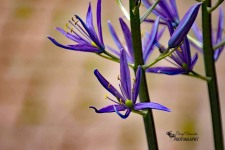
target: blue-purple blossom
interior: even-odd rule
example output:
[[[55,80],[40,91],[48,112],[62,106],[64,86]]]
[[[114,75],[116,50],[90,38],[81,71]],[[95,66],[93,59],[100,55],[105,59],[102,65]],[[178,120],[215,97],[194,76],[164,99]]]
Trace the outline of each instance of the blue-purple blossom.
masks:
[[[160,0],[158,4],[153,11],[153,12],[156,16],[160,16],[165,23],[166,24],[171,24],[168,26],[172,26],[174,28],[178,26],[176,25],[178,25],[180,21],[178,11],[177,12],[176,0]],[[150,8],[153,4],[154,3],[149,0],[142,0],[142,2],[145,6],[146,8]]]
[[[169,41],[168,40],[168,45],[170,48],[174,48],[178,46],[179,46],[179,45],[184,39],[187,35],[195,20],[197,16],[198,12],[199,9],[202,3],[196,3],[196,4],[192,6],[184,16],[178,26],[173,33]]]
[[[115,48],[108,47],[118,58],[120,55],[119,51],[121,50],[125,50],[128,62],[132,64],[134,64],[134,52],[132,44],[132,37],[131,32],[128,26],[123,20],[121,17],[119,20],[123,33],[126,44],[125,47],[122,43],[118,37],[115,30],[112,25],[110,21],[108,21],[108,24],[109,30],[114,41],[118,49],[119,50],[113,49]],[[158,16],[157,18],[154,22],[153,26],[150,32],[146,32],[144,36],[143,35],[142,43],[143,59],[146,63],[153,50],[155,44],[161,37],[163,33],[165,28],[163,29],[158,33],[158,29],[159,23],[160,18]]]
[[[224,15],[223,10],[220,6],[219,11],[218,23],[216,33],[213,32],[212,35],[212,43],[213,45],[217,45],[218,44],[224,40],[223,38],[224,24]],[[192,29],[198,41],[202,46],[203,40],[202,33],[200,29],[198,27],[196,23],[194,23],[192,27]],[[224,46],[221,46],[221,47],[215,50],[214,51],[214,59],[215,61],[218,60],[219,57],[224,48]],[[191,44],[201,52],[203,52],[202,48],[201,48],[194,43],[192,41]]]
[[[177,67],[154,67],[146,69],[147,72],[155,73],[159,73],[163,74],[172,75],[183,74],[187,74],[193,71],[193,68],[197,61],[198,57],[197,52],[192,58],[191,55],[190,46],[189,42],[187,38],[185,38],[184,43],[176,50],[170,55],[171,60],[166,59],[170,62]]]
[[[96,13],[98,34],[94,28],[93,21],[92,8],[90,2],[86,17],[86,24],[79,16],[75,15],[75,19],[73,16],[72,18],[66,25],[67,30],[64,30],[60,28],[56,28],[56,30],[63,34],[64,36],[73,41],[77,43],[72,45],[71,44],[67,45],[65,45],[61,44],[51,37],[48,37],[54,44],[62,48],[78,51],[89,52],[101,53],[104,52],[105,47],[104,45],[102,33],[101,18],[101,0],[98,0]]]
[[[133,87],[131,87],[131,79],[128,64],[126,55],[125,51],[122,50],[120,54],[120,83],[120,87],[121,93],[117,91],[117,89],[112,85],[101,75],[97,69],[94,72],[95,75],[104,88],[110,92],[114,97],[115,95],[116,101],[108,97],[106,98],[113,102],[116,104],[109,105],[100,109],[98,109],[92,106],[89,108],[93,108],[96,112],[97,113],[109,113],[116,112],[120,117],[124,119],[128,117],[132,110],[133,111],[140,111],[148,109],[156,109],[166,111],[171,111],[166,107],[157,103],[150,102],[136,103],[140,87],[141,78],[142,74],[142,67],[140,66],[139,65],[136,74],[136,79],[134,79]],[[126,111],[124,115],[119,111]]]

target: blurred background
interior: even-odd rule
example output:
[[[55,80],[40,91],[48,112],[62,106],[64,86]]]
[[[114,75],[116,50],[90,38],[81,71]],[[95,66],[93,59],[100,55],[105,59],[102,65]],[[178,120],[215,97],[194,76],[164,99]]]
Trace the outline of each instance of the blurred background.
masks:
[[[96,67],[113,85],[118,85],[117,77],[119,73],[119,66],[118,64],[101,58],[94,54],[69,51],[59,48],[52,44],[46,37],[48,35],[54,37],[62,43],[68,43],[71,42],[53,28],[57,27],[64,27],[67,22],[74,14],[78,14],[81,18],[85,18],[89,0],[80,1],[76,0],[0,0],[0,44],[1,48],[0,59],[0,150],[113,150],[145,150],[147,148],[142,117],[132,113],[127,120],[123,120],[115,114],[96,114],[93,110],[88,108],[90,106],[102,107],[111,103],[104,99],[104,95],[108,92],[102,87],[93,74],[93,71]],[[147,74],[151,100],[162,104],[170,108],[173,111],[169,113],[153,110],[159,146],[160,150],[213,150],[211,120],[206,83],[201,80],[185,76],[169,76],[163,75]],[[106,22],[109,18],[116,28],[118,33],[122,33],[119,25],[118,18],[122,13],[115,1],[102,1],[102,23],[105,43],[115,46],[109,34]],[[216,64],[218,75],[218,81],[220,92],[221,108],[225,107],[225,68],[224,63],[225,55],[224,51]],[[195,132],[199,135],[199,141],[195,142],[179,142],[173,141],[166,135],[166,131]],[[181,17],[195,1],[178,0],[178,7]],[[201,54],[199,60],[194,70],[204,75],[203,60]],[[92,0],[93,14],[95,14],[96,4],[96,0]],[[213,14],[213,22],[217,23],[217,10]],[[169,37],[165,35],[161,42],[165,44]],[[223,120],[225,123],[225,111],[222,108],[222,114]],[[165,65],[167,62],[161,62],[157,65]],[[155,53],[151,58],[155,58],[159,53]],[[200,26],[200,13],[197,20]],[[120,39],[124,42],[122,34]],[[192,54],[197,51],[193,49]]]

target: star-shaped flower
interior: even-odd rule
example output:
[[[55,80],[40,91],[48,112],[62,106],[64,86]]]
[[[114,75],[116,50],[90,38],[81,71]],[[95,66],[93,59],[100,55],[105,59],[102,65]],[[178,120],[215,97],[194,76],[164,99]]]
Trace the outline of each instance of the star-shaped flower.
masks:
[[[97,113],[109,113],[116,112],[120,117],[124,119],[127,118],[132,111],[140,111],[148,109],[156,109],[166,111],[171,111],[166,107],[157,103],[149,102],[140,103],[136,103],[140,87],[141,76],[142,72],[142,67],[140,66],[139,65],[136,74],[136,78],[134,81],[132,89],[131,86],[131,79],[126,56],[125,51],[122,50],[120,54],[120,77],[121,75],[120,82],[120,87],[121,93],[117,91],[115,87],[108,82],[99,72],[97,69],[94,72],[95,75],[104,88],[110,92],[110,93],[116,97],[117,101],[108,97],[106,98],[113,102],[116,104],[109,105],[100,109],[96,109],[96,108],[92,106],[89,108],[93,108],[96,112]],[[124,115],[119,111],[126,111]]]
[[[198,54],[196,52],[195,54],[192,58],[191,56],[190,45],[188,40],[186,37],[182,45],[176,50],[172,53],[170,57],[172,61],[171,61],[167,59],[169,62],[176,66],[177,67],[154,67],[146,69],[147,72],[156,73],[171,75],[183,74],[187,74],[190,72],[192,72],[193,68],[196,63],[198,58]]]
[[[98,32],[98,36],[94,28],[93,22],[93,18],[91,5],[89,2],[89,6],[86,17],[86,24],[79,16],[75,15],[76,19],[72,18],[73,19],[66,24],[66,29],[70,31],[66,31],[60,28],[56,28],[56,30],[60,32],[69,39],[77,43],[78,44],[70,45],[65,45],[61,44],[51,37],[48,37],[54,44],[62,48],[68,49],[71,50],[86,52],[91,52],[100,53],[104,52],[105,48],[103,40],[102,32],[101,19],[101,0],[98,0],[97,5],[96,13]]]

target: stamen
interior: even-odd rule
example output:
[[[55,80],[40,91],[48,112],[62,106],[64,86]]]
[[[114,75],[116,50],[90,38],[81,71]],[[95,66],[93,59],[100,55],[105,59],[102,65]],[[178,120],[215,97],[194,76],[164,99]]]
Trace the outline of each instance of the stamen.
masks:
[[[75,20],[74,21],[73,16],[71,20],[74,22],[69,21],[70,24],[83,36],[89,41],[92,42],[91,38],[90,37],[84,29],[78,24],[79,20]]]
[[[108,84],[108,88],[110,88],[111,84]]]
[[[120,105],[121,104],[116,101],[112,99],[107,96],[106,99],[110,100],[111,101]]]

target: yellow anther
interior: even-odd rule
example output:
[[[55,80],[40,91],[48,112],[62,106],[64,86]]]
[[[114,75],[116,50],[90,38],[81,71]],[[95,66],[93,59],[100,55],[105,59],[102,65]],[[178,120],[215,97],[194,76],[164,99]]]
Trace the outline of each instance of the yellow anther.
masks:
[[[105,99],[108,99],[108,97],[109,96],[105,95]]]
[[[117,79],[120,80],[120,76],[118,74]]]
[[[92,46],[97,47],[98,47],[95,42],[92,41],[91,44]]]
[[[68,24],[67,22],[64,28],[64,29],[68,34]]]
[[[119,102],[121,104],[123,104],[122,99],[120,97]]]
[[[73,16],[71,20],[74,22],[75,25],[80,21],[76,19],[77,20],[74,20]]]
[[[73,31],[74,33],[73,28],[69,29],[72,31],[69,32],[73,33]]]
[[[181,49],[180,46],[177,50],[181,52],[183,51]]]

